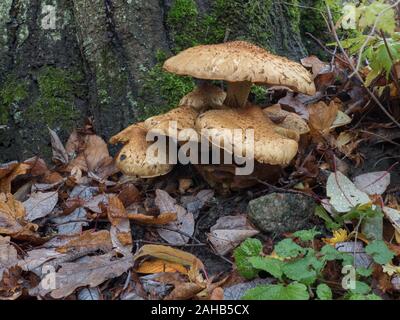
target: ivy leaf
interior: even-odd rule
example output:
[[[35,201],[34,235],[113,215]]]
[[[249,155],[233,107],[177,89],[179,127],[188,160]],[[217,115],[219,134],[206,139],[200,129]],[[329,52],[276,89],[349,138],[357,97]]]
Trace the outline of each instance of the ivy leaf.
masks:
[[[250,257],[249,261],[253,268],[265,271],[272,275],[274,277],[280,280],[283,274],[282,268],[284,263],[280,260],[268,257]]]
[[[319,284],[316,291],[317,297],[321,300],[332,300],[332,292],[329,286],[325,284]]]
[[[259,256],[262,250],[262,243],[257,239],[246,239],[239,247],[235,249],[234,254],[235,261],[238,269],[239,274],[247,279],[253,278],[257,276],[258,272],[252,265],[249,261],[249,257],[255,257]]]
[[[246,300],[308,300],[310,297],[307,288],[304,284],[294,282],[289,284],[287,287],[281,284],[273,285],[264,285],[248,290],[242,298]]]
[[[384,241],[380,240],[376,240],[367,245],[365,249],[366,253],[370,255],[376,263],[383,265],[388,263],[392,260],[395,255],[387,246]]]
[[[293,232],[293,237],[297,237],[298,238],[302,241],[309,241],[313,240],[316,236],[321,234],[321,232],[315,230],[316,228],[314,227],[313,229],[305,230],[301,230],[294,233]]]
[[[298,245],[291,239],[284,239],[276,244],[274,249],[277,255],[283,258],[293,258],[303,253],[305,253],[305,249]]]

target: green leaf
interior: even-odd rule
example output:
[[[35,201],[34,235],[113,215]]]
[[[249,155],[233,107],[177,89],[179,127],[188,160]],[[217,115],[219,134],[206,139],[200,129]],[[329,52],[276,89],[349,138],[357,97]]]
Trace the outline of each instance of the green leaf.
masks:
[[[255,269],[253,267],[249,261],[249,258],[252,257],[259,256],[262,250],[262,243],[257,239],[246,239],[239,247],[234,250],[234,256],[237,267],[239,274],[247,279],[255,278],[259,272]]]
[[[281,284],[275,285],[264,285],[248,290],[242,298],[246,300],[309,300],[309,294],[307,288],[304,284],[294,282],[289,284],[287,287]]]
[[[370,286],[367,284],[363,282],[359,281],[355,281],[355,288],[349,290],[354,294],[368,294],[371,290]]]
[[[301,230],[294,233],[293,232],[293,237],[297,237],[298,238],[302,241],[309,241],[313,240],[316,236],[321,234],[321,232],[317,231],[316,230],[315,226],[313,229],[305,230]]]
[[[274,249],[277,255],[284,258],[293,258],[303,253],[305,253],[305,249],[298,245],[291,239],[284,239],[276,244]]]
[[[336,250],[333,246],[329,245],[325,245],[325,246],[321,248],[320,252],[323,256],[321,261],[328,261],[341,260],[343,266],[348,265],[352,265],[354,260],[353,256],[351,254],[344,252],[340,252]]]
[[[293,280],[298,281],[307,285],[309,285],[315,282],[319,273],[320,273],[324,265],[324,262],[319,261],[316,257],[313,249],[308,249],[307,255],[305,257],[295,261],[286,262],[283,267],[283,272],[289,279]]]
[[[359,27],[363,29],[368,27],[372,27],[376,22],[376,29],[381,30],[388,33],[393,33],[395,30],[395,12],[393,8],[391,8],[389,4],[378,1],[374,1],[369,5],[365,6],[361,6],[359,10],[361,10],[361,15],[359,21]]]
[[[382,298],[374,294],[362,295],[364,294],[352,294],[346,299],[351,300],[382,300]]]
[[[326,228],[330,230],[335,230],[339,228],[340,228],[341,225],[335,222],[329,215],[325,209],[321,206],[317,206],[315,210],[315,215],[324,220]]]
[[[376,263],[383,265],[388,263],[392,260],[395,255],[387,246],[384,241],[380,240],[376,240],[367,245],[365,249],[366,253],[370,255]]]
[[[366,269],[368,268],[364,268],[360,267],[362,268],[357,268],[356,271],[357,274],[363,277],[368,277],[372,275],[373,269],[370,268]]]
[[[325,284],[319,284],[317,287],[316,293],[318,298],[321,300],[332,300],[332,292],[329,286]]]
[[[282,269],[284,263],[280,260],[268,257],[250,257],[249,261],[253,268],[265,271],[272,275],[274,277],[280,280],[283,274]]]

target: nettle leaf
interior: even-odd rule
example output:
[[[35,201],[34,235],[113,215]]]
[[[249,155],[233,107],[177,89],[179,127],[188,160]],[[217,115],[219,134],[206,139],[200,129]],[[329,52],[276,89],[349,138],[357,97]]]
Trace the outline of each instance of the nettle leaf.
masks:
[[[383,265],[388,263],[392,260],[395,255],[387,246],[384,241],[380,240],[375,240],[366,246],[365,251],[365,252],[371,256],[376,263]]]
[[[297,237],[298,238],[302,241],[309,241],[313,240],[316,236],[321,234],[321,232],[317,231],[316,230],[315,226],[313,229],[305,230],[301,230],[294,233],[293,232],[293,237]]]
[[[282,269],[284,262],[277,259],[272,258],[268,257],[250,257],[249,261],[253,268],[265,271],[272,275],[274,277],[278,279],[282,278],[283,273]]]
[[[294,282],[286,286],[281,284],[273,285],[264,285],[248,290],[242,298],[246,300],[308,300],[310,297],[307,288],[304,284]]]
[[[296,257],[301,254],[305,253],[305,249],[300,246],[297,244],[291,239],[284,239],[276,244],[274,249],[277,255],[283,258],[292,258]]]
[[[369,293],[371,290],[370,286],[367,284],[363,282],[359,281],[355,281],[355,288],[349,290],[354,294],[360,294],[364,295]]]
[[[239,247],[234,250],[234,256],[237,267],[239,274],[247,279],[250,279],[256,277],[258,273],[258,270],[254,269],[252,265],[249,261],[249,257],[255,257],[259,256],[262,250],[262,243],[257,239],[246,239]]]
[[[317,287],[316,291],[317,297],[321,300],[332,300],[332,291],[328,285],[324,284],[319,284]]]

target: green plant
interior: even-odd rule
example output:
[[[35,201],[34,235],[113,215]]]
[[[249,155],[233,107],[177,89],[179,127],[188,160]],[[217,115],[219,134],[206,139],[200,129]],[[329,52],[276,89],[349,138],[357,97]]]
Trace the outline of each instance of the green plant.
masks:
[[[317,249],[313,240],[321,233],[314,228],[309,230],[300,230],[291,235],[291,238],[287,238],[276,243],[273,254],[268,256],[264,255],[262,251],[262,243],[256,239],[247,239],[233,252],[238,272],[247,279],[255,278],[261,270],[276,279],[274,284],[261,285],[249,290],[244,294],[243,299],[298,300],[307,300],[313,297],[322,300],[333,299],[333,292],[324,279],[324,271],[329,263],[341,264],[343,266],[352,266],[354,261],[351,254],[337,251],[334,246],[327,244]],[[371,293],[370,280],[372,269],[359,268],[356,270],[355,289],[344,290],[339,298],[346,299],[379,299],[381,298]],[[394,255],[387,247],[383,241],[373,241],[366,248],[366,252],[371,255],[375,263],[383,265],[389,263]]]
[[[396,31],[395,5],[392,2],[383,0],[371,1],[362,0],[358,5],[352,3],[348,3],[343,6],[343,14],[340,20],[342,28],[349,30],[355,30],[354,36],[342,40],[341,44],[352,55],[358,55],[358,60],[357,69],[360,69],[362,63],[367,62],[371,69],[366,78],[365,84],[368,86],[378,77],[383,75],[387,78],[397,82],[399,76],[394,68],[395,65],[400,62],[400,33]]]

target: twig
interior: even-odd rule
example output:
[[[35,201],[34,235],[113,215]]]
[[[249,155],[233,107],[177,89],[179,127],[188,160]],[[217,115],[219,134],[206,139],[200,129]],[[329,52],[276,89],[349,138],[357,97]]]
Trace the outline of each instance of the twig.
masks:
[[[326,6],[328,14],[329,22],[334,38],[338,45],[341,51],[347,60],[353,72],[364,86],[367,92],[374,101],[381,109],[389,119],[393,122],[400,128],[400,124],[386,109],[375,95],[366,85],[364,81],[357,68],[354,66],[345,50],[344,49],[339,39],[334,25],[333,20],[332,14],[328,4],[326,4]],[[396,1],[400,4],[400,0]],[[360,58],[358,62],[359,64],[360,62]]]

